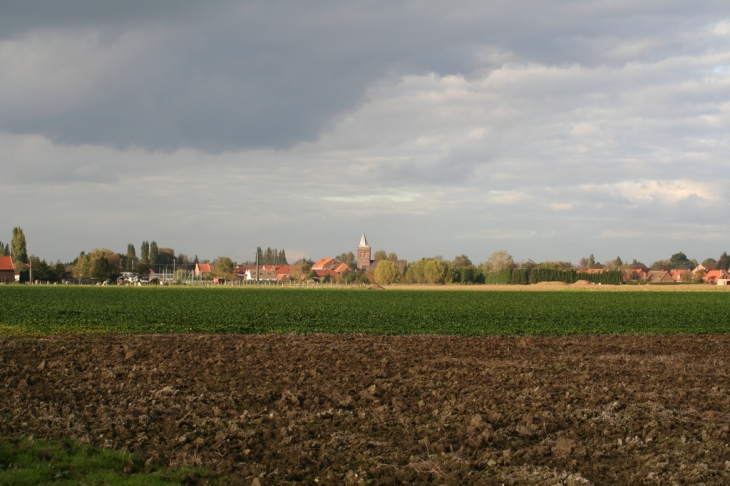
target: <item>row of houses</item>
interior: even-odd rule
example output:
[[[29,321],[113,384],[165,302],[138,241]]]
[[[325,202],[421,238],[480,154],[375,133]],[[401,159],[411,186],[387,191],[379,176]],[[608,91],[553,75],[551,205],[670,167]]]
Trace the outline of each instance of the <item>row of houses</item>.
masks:
[[[301,273],[301,267],[290,265],[238,265],[235,270],[239,278],[248,281],[287,281],[297,278],[305,278]],[[349,265],[331,257],[327,257],[319,260],[312,265],[311,269],[315,281],[327,278],[336,278],[348,271],[352,270]],[[364,232],[357,249],[356,269],[364,271],[374,271],[380,261],[371,259],[372,250],[368,244]],[[194,273],[196,277],[203,278],[212,271],[210,264],[198,263],[195,267]],[[407,264],[407,260],[396,260],[393,262],[403,275]]]
[[[707,270],[704,266],[700,265],[692,270],[685,269],[681,270],[677,269],[665,271],[663,270],[649,270],[645,265],[632,265],[624,274],[624,282],[666,283],[685,283],[701,281],[704,283],[716,285],[730,285],[730,272],[719,269]]]

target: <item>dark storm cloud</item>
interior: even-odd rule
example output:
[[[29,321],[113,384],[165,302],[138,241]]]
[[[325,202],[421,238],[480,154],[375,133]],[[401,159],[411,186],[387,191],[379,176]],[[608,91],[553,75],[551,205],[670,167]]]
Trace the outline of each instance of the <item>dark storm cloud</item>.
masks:
[[[578,63],[590,66],[656,59],[682,48],[670,34],[681,26],[702,25],[730,11],[725,2],[646,2],[639,6],[626,2],[466,2],[460,3],[426,2],[347,4],[339,2],[143,2],[25,1],[0,3],[0,38],[19,48],[15,56],[28,56],[22,44],[36,40],[35,48],[45,50],[65,68],[74,71],[92,86],[87,97],[78,95],[60,108],[29,110],[24,102],[0,106],[0,130],[16,133],[40,133],[61,143],[83,143],[168,150],[186,146],[213,153],[252,147],[288,148],[299,142],[315,140],[338,117],[362,104],[366,89],[379,79],[411,73],[461,74],[467,77],[496,68],[506,59],[560,65]],[[73,86],[56,85],[59,68],[44,70],[43,64],[36,66],[36,77],[47,80],[18,93],[19,99],[32,99],[54,89],[73,91]],[[89,55],[108,60],[109,66],[96,69],[73,56],[76,49],[89,49]],[[58,47],[58,39],[72,39],[64,48]]]

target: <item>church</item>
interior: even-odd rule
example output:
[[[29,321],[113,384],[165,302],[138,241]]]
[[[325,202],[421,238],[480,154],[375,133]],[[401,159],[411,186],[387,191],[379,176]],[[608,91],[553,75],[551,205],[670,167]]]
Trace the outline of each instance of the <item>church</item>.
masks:
[[[363,232],[357,251],[357,256],[356,265],[358,270],[366,271],[374,271],[379,261],[372,260],[372,250],[367,241],[365,233]],[[407,264],[407,260],[394,260],[393,262],[396,266],[401,274],[402,276],[404,274]]]

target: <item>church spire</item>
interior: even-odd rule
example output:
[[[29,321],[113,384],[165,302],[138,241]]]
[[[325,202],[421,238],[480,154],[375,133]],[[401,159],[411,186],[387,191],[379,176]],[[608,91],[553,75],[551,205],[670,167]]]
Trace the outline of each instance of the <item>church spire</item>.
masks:
[[[366,236],[364,232],[363,232],[360,243],[358,247],[361,248],[370,248],[367,242]]]

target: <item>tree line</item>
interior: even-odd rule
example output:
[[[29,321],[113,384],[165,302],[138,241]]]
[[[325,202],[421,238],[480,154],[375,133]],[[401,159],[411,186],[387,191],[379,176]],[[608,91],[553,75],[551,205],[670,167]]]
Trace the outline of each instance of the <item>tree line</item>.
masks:
[[[378,263],[373,271],[363,272],[357,270],[355,254],[351,251],[337,255],[336,259],[348,265],[351,269],[334,278],[345,283],[357,282],[427,284],[482,284],[486,283],[523,284],[556,281],[568,283],[583,280],[599,283],[622,283],[621,274],[634,265],[644,265],[639,261],[625,262],[619,257],[604,264],[596,261],[594,254],[580,259],[577,267],[570,262],[552,261],[537,263],[531,260],[516,263],[506,250],[496,251],[483,263],[476,265],[464,253],[449,261],[442,257],[424,258],[408,265],[402,275],[395,263],[398,259],[397,254],[379,250],[372,256]],[[138,255],[134,244],[128,243],[126,253],[118,253],[108,249],[95,249],[87,253],[83,251],[70,263],[50,262],[28,254],[26,236],[20,227],[14,227],[10,244],[0,242],[0,256],[11,256],[16,272],[20,273],[23,280],[27,280],[32,267],[34,281],[60,281],[69,277],[103,280],[114,279],[124,272],[132,272],[147,275],[152,270],[160,271],[164,266],[180,268],[183,273],[190,271],[194,263],[211,263],[207,260],[200,261],[196,255],[192,259],[182,253],[178,254],[171,248],[159,247],[156,241],[143,241]],[[701,265],[697,260],[688,258],[682,251],[667,259],[654,262],[648,268],[655,270],[694,269]],[[256,247],[258,262],[263,265],[289,265],[284,249]],[[235,272],[236,264],[229,257],[220,257],[212,263],[212,277],[237,278]],[[724,251],[718,259],[708,258],[700,263],[706,270],[730,270],[730,256]],[[293,277],[311,279],[315,276],[311,269],[313,262],[307,259],[301,259],[294,264]],[[580,269],[604,268],[603,273],[583,273]]]

